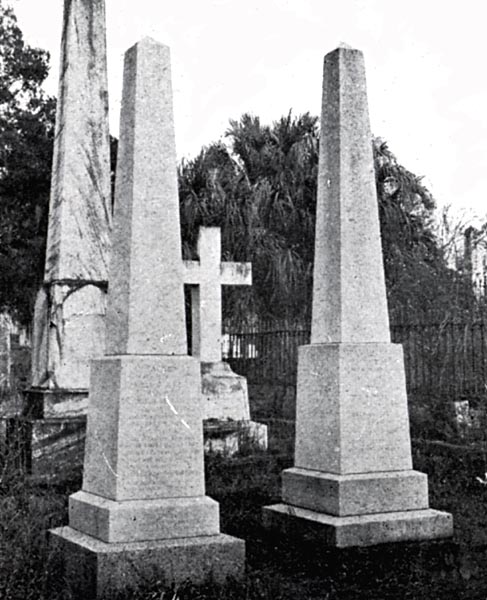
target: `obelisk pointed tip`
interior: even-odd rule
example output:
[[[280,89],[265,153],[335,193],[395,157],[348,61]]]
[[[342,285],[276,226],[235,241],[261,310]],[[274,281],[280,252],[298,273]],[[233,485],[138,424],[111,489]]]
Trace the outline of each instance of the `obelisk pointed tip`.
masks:
[[[129,50],[130,51],[135,49],[144,50],[148,50],[152,48],[158,48],[163,49],[167,52],[170,52],[170,47],[160,42],[149,36],[145,36],[133,45]]]
[[[149,36],[144,36],[138,43],[138,44],[147,45],[155,45],[162,46],[165,45],[160,42]]]
[[[326,56],[328,56],[336,54],[343,52],[347,52],[358,53],[362,54],[362,52],[358,49],[352,46],[345,42],[340,42],[335,49],[329,52]]]

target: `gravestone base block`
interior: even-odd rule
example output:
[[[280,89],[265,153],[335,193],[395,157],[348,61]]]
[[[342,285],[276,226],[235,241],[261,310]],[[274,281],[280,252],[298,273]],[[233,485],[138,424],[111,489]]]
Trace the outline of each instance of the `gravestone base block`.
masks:
[[[6,418],[6,445],[18,469],[22,472],[37,480],[44,480],[67,479],[76,474],[82,468],[86,429],[86,417],[48,418],[37,419],[23,416]]]
[[[235,373],[227,363],[222,361],[218,362],[201,362],[202,391],[204,408],[203,411],[204,419],[233,420],[238,421],[250,419],[250,414],[247,383],[246,378]]]
[[[32,417],[37,419],[46,418],[54,418],[85,417],[87,412],[88,404],[88,389],[65,389],[59,388],[53,389],[37,388],[33,387],[23,391],[24,401],[24,407],[23,412],[24,416]]]
[[[204,442],[204,449],[205,453],[214,453],[230,456],[251,450],[260,450],[265,451],[268,447],[268,436],[267,425],[249,420],[243,420],[239,421],[210,419],[203,422]]]
[[[318,542],[328,547],[341,548],[371,546],[394,542],[429,540],[447,538],[453,536],[453,520],[451,514],[431,509],[414,510],[339,517],[286,504],[277,504],[263,508],[263,522],[266,529],[306,541]]]
[[[282,500],[287,504],[336,516],[353,516],[387,512],[396,512],[427,509],[429,508],[427,475],[414,470],[341,475],[298,468],[292,468],[282,471]]]
[[[219,506],[216,501],[206,496],[116,501],[83,491],[79,491],[69,497],[69,524],[74,529],[109,543],[146,541],[151,540],[197,536],[211,536],[219,533]]]
[[[50,535],[53,545],[64,558],[65,578],[74,597],[86,600],[110,597],[118,592],[146,587],[157,580],[167,585],[176,584],[189,580],[195,584],[202,584],[209,578],[221,584],[228,578],[240,579],[243,575],[245,562],[245,545],[243,541],[224,534],[126,543],[106,543],[67,526],[51,530]]]
[[[235,373],[228,363],[222,361],[201,363],[201,370],[204,422],[205,452],[210,452],[231,455],[254,448],[267,450],[267,426],[250,420],[250,413],[247,382],[246,378]]]

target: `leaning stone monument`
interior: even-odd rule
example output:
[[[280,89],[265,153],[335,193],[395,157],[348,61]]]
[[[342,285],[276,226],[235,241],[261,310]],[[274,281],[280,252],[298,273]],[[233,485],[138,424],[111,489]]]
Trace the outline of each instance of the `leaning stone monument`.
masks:
[[[251,285],[252,278],[251,263],[221,262],[221,230],[216,227],[201,227],[199,233],[197,248],[199,261],[184,261],[184,282],[191,287],[192,317],[192,354],[201,361],[202,391],[206,449],[232,453],[238,451],[241,441],[248,441],[264,448],[267,448],[267,426],[251,421],[247,383],[246,378],[235,373],[228,364],[222,360],[222,295],[221,286],[226,285]]]
[[[264,520],[268,527],[283,531],[312,533],[327,544],[340,547],[372,545],[387,542],[440,538],[452,535],[452,516],[429,508],[427,476],[412,469],[411,449],[402,347],[390,342],[390,337],[367,101],[364,61],[361,51],[340,47],[325,57],[318,187],[311,344],[299,349],[295,465],[282,473],[282,503],[264,508]]]
[[[27,443],[35,446],[38,441],[49,452],[50,441],[65,437],[68,445],[74,441],[68,438],[83,434],[88,394],[90,358],[104,354],[104,319],[108,273],[109,235],[111,216],[111,199],[105,21],[105,0],[65,0],[61,49],[59,90],[57,108],[44,284],[38,295],[35,308],[32,359],[32,387],[26,391],[25,422],[31,438]]]
[[[187,354],[175,144],[174,138],[169,48],[146,38],[126,52],[117,173],[114,227],[106,324],[106,356],[92,361],[86,447],[82,490],[69,497],[69,526],[52,530],[53,541],[61,546],[66,562],[66,577],[81,598],[100,597],[128,587],[132,588],[155,576],[168,583],[189,579],[201,583],[211,572],[217,581],[242,574],[244,563],[244,541],[219,533],[219,504],[205,495],[200,362]]]

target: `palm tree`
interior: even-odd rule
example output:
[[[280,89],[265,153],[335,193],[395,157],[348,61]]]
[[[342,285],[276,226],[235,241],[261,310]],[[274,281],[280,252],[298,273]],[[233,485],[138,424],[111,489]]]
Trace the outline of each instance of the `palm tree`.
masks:
[[[311,270],[314,235],[314,212],[317,171],[317,119],[306,115],[294,119],[290,114],[270,126],[262,125],[257,117],[245,115],[238,121],[231,121],[226,135],[230,143],[230,150],[222,143],[205,148],[194,161],[183,163],[180,169],[181,218],[183,233],[183,245],[186,256],[193,256],[198,226],[215,225],[222,227],[223,259],[252,261],[254,285],[251,290],[227,291],[227,314],[238,312],[248,317],[275,318],[290,320],[307,318],[310,306]]]
[[[296,117],[291,113],[270,125],[262,125],[258,117],[244,114],[239,121],[232,120],[226,133],[226,144],[220,142],[203,149],[197,158],[181,165],[179,174],[183,246],[186,257],[194,258],[198,226],[211,225],[222,227],[223,259],[252,261],[254,283],[251,289],[227,290],[224,304],[227,317],[237,316],[238,320],[269,319],[291,322],[306,322],[310,317],[319,138],[318,119],[308,114]],[[390,310],[394,314],[419,315],[432,310],[447,311],[463,302],[458,292],[458,280],[447,266],[441,245],[435,236],[432,219],[436,203],[420,179],[401,165],[382,139],[374,138],[373,145],[384,261]]]

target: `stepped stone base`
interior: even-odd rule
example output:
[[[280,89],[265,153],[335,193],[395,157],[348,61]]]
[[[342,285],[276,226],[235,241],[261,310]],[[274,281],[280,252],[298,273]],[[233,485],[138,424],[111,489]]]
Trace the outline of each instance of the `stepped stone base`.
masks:
[[[209,577],[218,582],[224,582],[228,577],[239,578],[244,574],[245,554],[245,545],[243,541],[224,534],[142,542],[120,543],[107,543],[80,532],[70,527],[62,527],[50,531],[51,541],[64,557],[65,579],[70,583],[72,596],[85,600],[92,600],[104,597],[110,597],[120,591],[127,590],[134,590],[152,581],[161,581],[168,585],[181,583],[189,579],[196,584],[202,583]]]
[[[247,382],[246,378],[235,373],[227,362],[201,362],[201,369],[204,424],[204,447],[206,452],[234,455],[240,451],[255,447],[266,450],[268,443],[267,426],[250,420],[250,413]]]
[[[263,508],[264,527],[280,533],[301,538],[307,541],[319,541],[325,545],[339,548],[374,545],[393,542],[428,540],[446,538],[453,535],[453,520],[450,514],[432,509],[414,510],[341,517],[331,515],[285,504],[278,504]]]
[[[44,479],[65,478],[69,473],[82,468],[86,433],[86,417],[74,417],[37,419],[26,417],[9,417],[0,421],[0,433],[5,444],[15,455],[15,461],[19,469],[35,478]],[[212,421],[204,421],[204,448],[206,453],[218,453],[230,456],[251,447],[267,450],[267,426],[253,421]]]
[[[219,533],[219,504],[207,496],[157,499],[149,500],[132,500],[119,502],[86,492],[80,491],[69,497],[69,523],[72,528],[106,542],[130,542],[154,540],[175,537],[210,536]]]
[[[427,474],[412,470],[341,475],[298,468],[291,468],[282,472],[282,500],[287,504],[338,516],[364,515],[378,513],[429,509]]]

